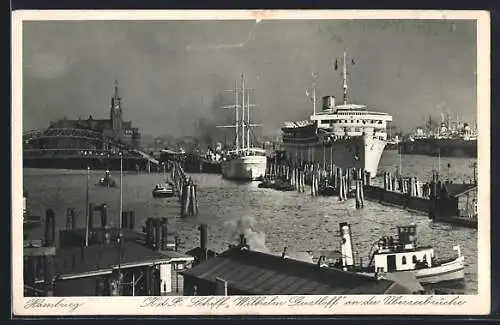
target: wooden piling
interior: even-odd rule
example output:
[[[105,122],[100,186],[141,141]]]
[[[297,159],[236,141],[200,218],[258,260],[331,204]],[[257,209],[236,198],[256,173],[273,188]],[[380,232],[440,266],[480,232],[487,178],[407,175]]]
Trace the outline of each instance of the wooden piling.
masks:
[[[198,214],[199,209],[198,204],[197,186],[195,183],[193,186],[193,194],[194,210],[194,214],[192,215],[197,216]]]
[[[86,227],[87,227],[89,233],[93,228],[93,219],[94,205],[91,203],[89,203],[88,214],[88,222]]]
[[[364,188],[362,184],[360,184],[360,194],[361,206],[363,209],[364,205]]]
[[[360,186],[359,181],[356,180],[355,187],[355,205],[356,209],[362,208],[361,207],[360,190]]]
[[[129,227],[129,212],[127,211],[122,211],[122,215],[121,222],[122,220],[121,228],[128,229]]]
[[[161,250],[167,250],[168,238],[168,219],[166,218],[161,218]]]
[[[76,227],[76,220],[75,209],[73,208],[68,208],[67,210],[66,229],[69,230],[74,230]]]
[[[45,238],[44,243],[45,241],[45,246],[48,247],[53,246],[55,241],[55,214],[53,210],[51,209],[47,209],[46,211],[45,224]]]
[[[344,189],[343,184],[343,180],[342,169],[338,168],[337,171],[337,176],[338,182],[337,182],[339,197],[339,201],[342,201],[344,196],[343,193]]]
[[[129,210],[129,221],[128,225],[130,230],[134,230],[135,226],[135,213],[132,209],[130,212]]]

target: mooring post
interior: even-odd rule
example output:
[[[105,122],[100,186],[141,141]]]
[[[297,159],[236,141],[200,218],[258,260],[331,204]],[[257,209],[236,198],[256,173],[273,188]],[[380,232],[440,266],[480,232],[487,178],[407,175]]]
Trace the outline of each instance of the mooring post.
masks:
[[[360,184],[360,194],[361,206],[363,209],[364,205],[364,188],[361,182]]]
[[[163,250],[167,250],[168,242],[168,219],[166,218],[161,218],[161,249]]]
[[[128,229],[129,229],[129,211],[122,211],[122,216],[121,220],[122,224],[121,223],[121,228]]]
[[[75,221],[76,223],[75,217],[75,213],[74,208],[69,208],[67,209],[66,220],[66,230],[71,230],[71,231],[75,229]]]
[[[314,188],[315,176],[313,172],[311,175],[311,184],[310,191],[311,189],[311,194],[314,198],[315,194],[315,186]]]
[[[128,225],[130,230],[134,230],[135,226],[135,212],[132,210],[130,210],[129,213],[129,221]]]
[[[361,207],[360,192],[359,183],[356,179],[355,188],[355,205],[356,209],[362,208]]]
[[[53,210],[51,209],[47,209],[46,211],[45,224],[45,247],[49,247],[54,245],[55,237],[55,214]]]
[[[207,224],[201,224],[199,228],[200,232],[200,255],[198,258],[198,262],[202,262],[208,259],[208,228]]]

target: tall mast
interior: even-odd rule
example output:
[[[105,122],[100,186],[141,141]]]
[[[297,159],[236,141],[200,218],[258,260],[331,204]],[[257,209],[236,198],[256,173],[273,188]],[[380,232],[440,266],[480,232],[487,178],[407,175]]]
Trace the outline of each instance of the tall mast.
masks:
[[[347,75],[347,69],[346,52],[344,52],[343,57],[343,103],[344,105],[348,103],[348,94]]]
[[[314,79],[313,84],[312,94],[313,96],[313,115],[316,115],[316,83]]]
[[[236,123],[231,125],[215,126],[218,128],[236,128],[236,151],[238,151],[246,148],[250,148],[250,127],[261,126],[260,124],[250,124],[249,107],[257,106],[253,104],[249,105],[250,95],[246,93],[244,78],[242,73],[241,82],[241,88],[238,88],[238,84],[236,80],[235,84],[235,88],[231,90],[224,90],[227,91],[235,92],[236,97],[236,101],[235,105],[228,105],[221,107],[228,109],[235,109],[236,119]],[[238,109],[239,111],[240,105],[242,109],[242,115],[240,119]],[[248,123],[245,119],[245,106],[247,110],[247,117]],[[241,143],[240,138],[239,128],[241,122]],[[245,139],[245,127],[247,128],[246,131],[246,142]],[[241,90],[241,100],[239,97],[239,93]],[[241,104],[238,102],[241,101]]]
[[[241,84],[242,90],[241,88],[242,94],[242,147],[243,149],[246,145],[245,138],[245,88],[244,77],[242,73],[241,78]]]
[[[119,216],[119,227],[121,233],[122,225],[122,221],[123,201],[123,159],[122,152],[120,152],[120,189]]]
[[[235,105],[235,112],[236,118],[235,122],[236,138],[235,143],[236,141],[236,151],[239,151],[239,119],[238,104],[239,106],[238,99],[238,88],[236,80],[235,82],[235,98],[236,96]]]
[[[247,143],[247,149],[250,149],[250,89],[247,96],[247,133],[246,137]]]

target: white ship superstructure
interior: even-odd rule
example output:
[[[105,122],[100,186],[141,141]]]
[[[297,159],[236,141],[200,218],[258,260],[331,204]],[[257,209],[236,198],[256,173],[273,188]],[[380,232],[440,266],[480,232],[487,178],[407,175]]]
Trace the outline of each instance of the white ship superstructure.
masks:
[[[222,176],[227,179],[240,180],[257,180],[263,178],[265,175],[267,164],[267,158],[265,149],[253,147],[251,143],[250,128],[260,125],[250,123],[250,108],[255,106],[255,104],[250,104],[250,95],[251,89],[246,89],[244,77],[242,75],[240,88],[236,86],[234,90],[236,100],[235,105],[225,106],[225,108],[230,108],[235,109],[235,124],[221,127],[235,128],[235,148],[224,156],[221,162],[221,166]],[[241,119],[239,113],[241,108]]]
[[[387,142],[387,123],[392,121],[392,116],[386,113],[371,110],[364,105],[349,103],[348,97],[347,74],[347,58],[344,52],[343,63],[343,101],[342,105],[336,105],[335,96],[323,96],[322,101],[322,108],[321,112],[316,112],[316,93],[314,85],[312,91],[313,113],[308,120],[296,122],[287,122],[282,126],[283,148],[289,160],[296,161],[317,162],[325,168],[329,166],[344,168],[363,168],[375,178],[381,156]]]

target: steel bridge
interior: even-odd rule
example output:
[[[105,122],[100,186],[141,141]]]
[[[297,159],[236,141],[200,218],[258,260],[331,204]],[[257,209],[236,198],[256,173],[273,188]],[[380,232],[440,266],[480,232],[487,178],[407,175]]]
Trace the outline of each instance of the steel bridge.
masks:
[[[43,131],[39,130],[30,130],[23,133],[23,158],[98,158],[119,159],[121,157],[125,159],[131,159],[144,160],[154,165],[159,166],[159,161],[153,157],[139,150],[135,149],[106,137],[101,133],[92,130],[69,128],[49,128]],[[59,148],[55,145],[44,146],[39,144],[47,140],[49,141],[53,139],[66,139],[79,140],[69,148]]]

